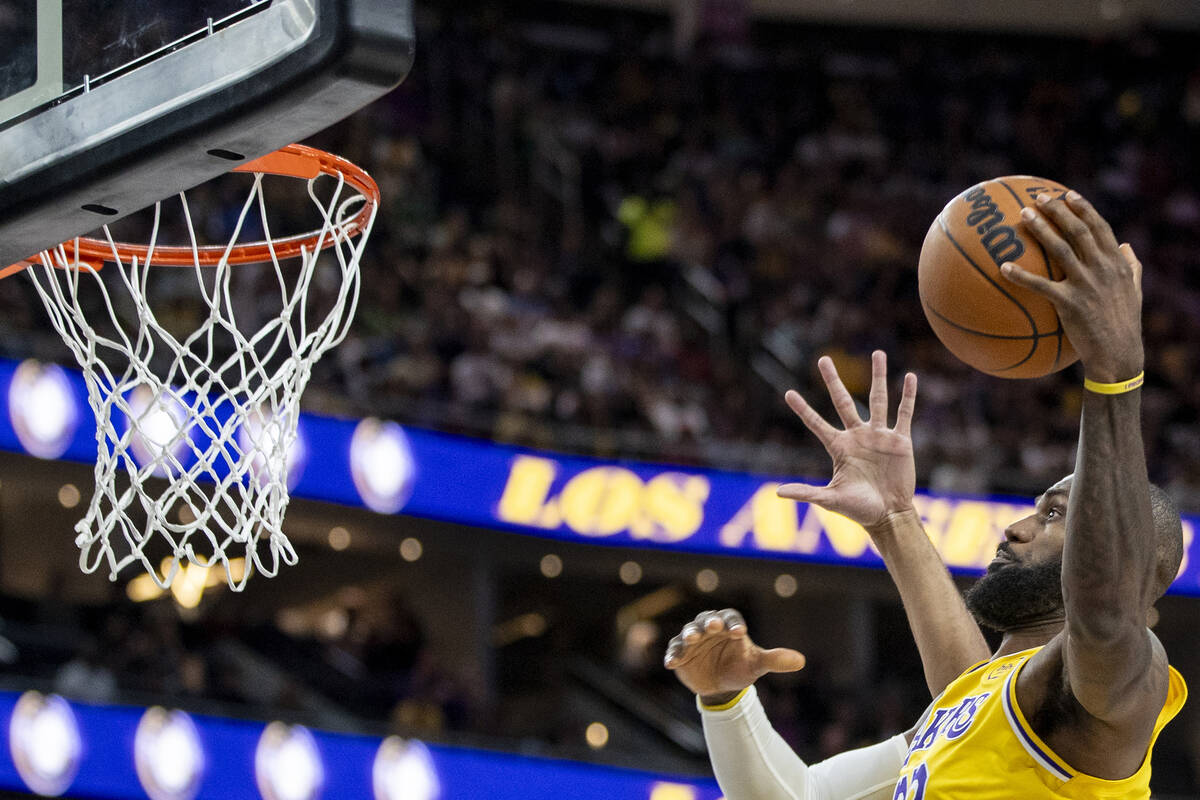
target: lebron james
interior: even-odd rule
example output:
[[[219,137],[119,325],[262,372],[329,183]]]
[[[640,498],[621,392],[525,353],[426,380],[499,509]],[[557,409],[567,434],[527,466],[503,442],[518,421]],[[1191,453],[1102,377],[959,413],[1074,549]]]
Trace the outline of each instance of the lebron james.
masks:
[[[1141,334],[1141,266],[1128,245],[1119,245],[1107,222],[1074,191],[1062,197],[1041,196],[1022,218],[1025,229],[1040,241],[1065,278],[1055,281],[1004,264],[1004,277],[1051,300],[1084,367],[1083,409],[1075,472],[1046,490],[1031,515],[1010,525],[985,575],[961,599],[911,504],[915,480],[910,432],[917,378],[906,374],[895,425],[889,428],[885,357],[875,352],[868,421],[863,422],[829,358],[818,364],[844,429],[831,426],[794,391],[785,400],[831,454],[834,474],[826,487],[788,483],[779,495],[842,513],[866,527],[900,591],[934,701],[911,731],[811,766],[800,760],[769,725],[752,683],[766,673],[799,670],[805,657],[787,648],[765,650],[752,643],[741,615],[731,609],[702,613],[669,643],[664,663],[697,695],[715,773],[728,800],[901,800],[1085,798],[1149,799],[1150,755],[1157,735],[1185,703],[1186,687],[1146,622],[1154,604],[1175,578],[1182,556],[1181,520],[1166,495],[1148,482],[1140,425],[1140,390],[1144,358]],[[1000,648],[990,655],[979,624],[1003,632]]]

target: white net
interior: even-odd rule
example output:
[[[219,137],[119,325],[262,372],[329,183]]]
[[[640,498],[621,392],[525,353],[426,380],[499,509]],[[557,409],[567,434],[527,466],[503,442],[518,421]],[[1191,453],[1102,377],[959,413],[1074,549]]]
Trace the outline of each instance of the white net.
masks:
[[[56,328],[82,368],[97,423],[96,487],[85,515],[76,525],[81,568],[90,573],[105,565],[112,580],[129,564],[139,561],[160,586],[167,589],[182,566],[223,567],[230,586],[239,591],[254,572],[273,577],[282,563],[294,564],[298,556],[281,528],[289,499],[289,475],[298,435],[299,400],[317,360],[346,337],[360,292],[359,261],[374,218],[375,208],[357,237],[347,223],[367,200],[341,176],[308,179],[308,196],[319,218],[320,236],[296,258],[281,260],[272,246],[263,265],[230,265],[228,256],[245,231],[256,228],[265,242],[272,242],[263,174],[243,176],[253,184],[235,219],[229,247],[216,265],[203,266],[186,194],[178,195],[180,220],[168,222],[163,202],[154,207],[146,256],[124,258],[108,227],[103,228],[114,262],[97,271],[79,260],[69,246],[42,253],[27,270]],[[154,251],[160,228],[185,230],[193,256],[191,266],[157,266]]]

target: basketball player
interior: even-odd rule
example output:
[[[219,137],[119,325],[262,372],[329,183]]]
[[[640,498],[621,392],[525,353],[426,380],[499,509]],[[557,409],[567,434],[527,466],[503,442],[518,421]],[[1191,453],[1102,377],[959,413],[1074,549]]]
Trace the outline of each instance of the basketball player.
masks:
[[[1001,271],[1007,279],[1047,297],[1054,305],[1085,369],[1085,393],[1075,472],[1037,498],[1035,513],[1010,525],[986,573],[961,600],[911,505],[915,482],[909,431],[916,391],[915,375],[906,375],[895,427],[887,427],[886,363],[882,353],[874,354],[868,420],[863,423],[829,358],[818,365],[845,430],[833,428],[794,391],[785,399],[834,459],[833,477],[825,488],[793,483],[779,488],[780,496],[817,504],[852,518],[868,529],[900,591],[935,701],[912,730],[879,744],[839,755],[809,768],[770,727],[752,685],[764,673],[800,670],[804,656],[786,648],[764,650],[750,641],[743,618],[733,609],[701,614],[669,643],[664,663],[697,695],[714,770],[728,800],[799,800],[999,798],[1149,798],[1150,754],[1157,735],[1185,701],[1186,687],[1146,623],[1153,604],[1174,579],[1182,556],[1181,520],[1164,493],[1148,483],[1140,429],[1141,341],[1141,266],[1128,245],[1118,245],[1110,228],[1086,200],[1072,192],[1063,197],[1040,196],[1022,221],[1061,269],[1065,279],[1053,282],[1006,263]],[[1003,633],[999,649],[990,656],[975,620]]]

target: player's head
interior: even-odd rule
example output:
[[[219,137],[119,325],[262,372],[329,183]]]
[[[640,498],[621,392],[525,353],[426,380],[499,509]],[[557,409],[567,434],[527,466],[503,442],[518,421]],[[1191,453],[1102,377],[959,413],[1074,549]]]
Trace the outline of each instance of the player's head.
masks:
[[[1005,531],[1005,541],[998,547],[996,558],[989,564],[987,572],[966,594],[967,606],[981,624],[1002,631],[1061,615],[1063,609],[1062,586],[1062,559],[1066,533],[1065,523],[1073,476],[1068,476],[1052,486],[1037,499],[1034,513],[1011,524]],[[1161,597],[1177,574],[1183,551],[1182,526],[1178,511],[1167,493],[1153,483],[1149,489],[1155,533],[1157,558],[1152,600]]]

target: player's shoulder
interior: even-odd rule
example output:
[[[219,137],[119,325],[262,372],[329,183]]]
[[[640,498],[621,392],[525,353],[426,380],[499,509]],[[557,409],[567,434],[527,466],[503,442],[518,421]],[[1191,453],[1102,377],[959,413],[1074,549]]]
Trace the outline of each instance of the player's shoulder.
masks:
[[[1031,719],[1037,719],[1042,727],[1084,729],[1100,724],[1107,730],[1129,728],[1133,730],[1147,729],[1174,695],[1179,693],[1182,678],[1170,667],[1166,650],[1156,635],[1147,627],[1138,632],[1141,657],[1131,658],[1130,653],[1116,651],[1072,657],[1067,652],[1067,631],[1061,632],[1030,656],[1017,677],[1015,689],[1019,702]],[[1102,709],[1095,707],[1095,699],[1102,693],[1105,697]],[[1141,661],[1138,669],[1128,669],[1130,661]],[[1096,691],[1100,684],[1105,685],[1101,692]]]
[[[1105,660],[1122,658],[1121,652],[1084,655],[1069,654],[1064,634],[1056,637],[1024,664],[1015,681],[1013,705],[1020,708],[1033,733],[1064,761],[1080,773],[1114,779],[1110,771],[1124,775],[1134,773],[1164,726],[1178,713],[1187,697],[1187,687],[1179,673],[1170,666],[1164,646],[1148,627],[1143,634],[1146,649],[1140,657],[1143,666],[1131,671],[1120,664],[1114,672],[1107,671]],[[1093,690],[1112,675],[1123,676],[1122,685],[1105,687],[1106,697]]]

